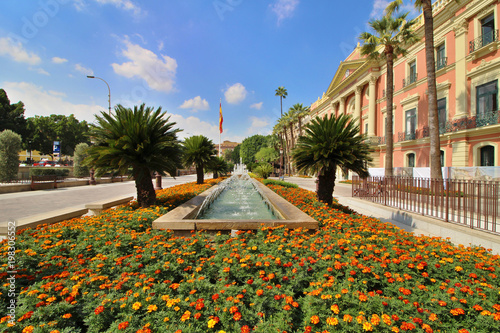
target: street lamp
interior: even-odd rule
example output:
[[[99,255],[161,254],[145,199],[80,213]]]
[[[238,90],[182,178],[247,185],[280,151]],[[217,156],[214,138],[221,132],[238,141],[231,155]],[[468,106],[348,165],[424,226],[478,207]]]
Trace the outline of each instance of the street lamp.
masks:
[[[283,150],[284,149],[280,148],[280,168],[279,177],[281,181],[282,178],[282,172],[283,156]]]
[[[101,80],[107,85],[108,89],[108,97],[109,111],[109,115],[111,115],[111,109],[110,92],[110,88],[108,83],[103,79],[98,77],[92,76],[91,77],[90,75],[86,77],[92,79],[96,78],[94,79],[99,79]]]

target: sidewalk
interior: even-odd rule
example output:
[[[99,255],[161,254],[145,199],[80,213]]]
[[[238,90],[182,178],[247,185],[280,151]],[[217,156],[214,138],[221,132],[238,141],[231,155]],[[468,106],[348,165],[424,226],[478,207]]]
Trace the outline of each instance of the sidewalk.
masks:
[[[369,201],[352,197],[352,190],[350,184],[344,184],[336,182],[333,195],[338,201],[341,204],[349,207],[362,215],[374,217],[385,223],[390,223],[406,231],[414,233],[416,235],[423,235],[431,237],[439,237],[447,239],[456,245],[461,244],[465,246],[481,246],[487,249],[491,249],[493,254],[500,254],[500,236],[485,232],[427,217],[422,215],[414,214],[373,203]],[[316,190],[315,178],[285,177],[285,181],[297,184],[300,187],[312,191]]]

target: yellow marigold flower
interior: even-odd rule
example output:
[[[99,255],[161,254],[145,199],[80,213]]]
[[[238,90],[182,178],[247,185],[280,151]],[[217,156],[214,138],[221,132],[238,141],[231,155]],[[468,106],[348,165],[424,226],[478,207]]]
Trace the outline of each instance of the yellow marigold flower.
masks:
[[[339,325],[338,324],[339,322],[337,318],[333,317],[328,317],[326,321],[328,325],[333,326]]]
[[[391,331],[397,333],[399,333],[399,328],[395,327],[392,327]]]
[[[312,316],[310,320],[312,322],[310,323],[317,324],[318,324],[320,320],[318,316],[317,315],[313,315],[315,316]]]
[[[368,322],[364,322],[363,325],[363,329],[366,331],[373,331],[373,329],[372,325]]]
[[[337,304],[333,304],[331,307],[331,311],[335,313],[335,314],[339,314],[339,308]]]
[[[209,328],[213,328],[217,323],[217,321],[213,319],[210,319],[207,324],[207,325]]]
[[[455,271],[459,272],[463,270],[464,269],[460,266],[456,266],[455,269]]]
[[[73,316],[69,313],[65,314],[62,316],[62,317],[66,319],[70,318]]]
[[[135,302],[132,307],[134,310],[139,310],[137,309],[141,308],[142,304],[139,302]]]
[[[34,329],[34,327],[30,325],[30,326],[25,327],[22,332],[23,333],[32,333]]]
[[[149,305],[148,306],[148,312],[156,311],[157,310],[157,306],[153,304]]]

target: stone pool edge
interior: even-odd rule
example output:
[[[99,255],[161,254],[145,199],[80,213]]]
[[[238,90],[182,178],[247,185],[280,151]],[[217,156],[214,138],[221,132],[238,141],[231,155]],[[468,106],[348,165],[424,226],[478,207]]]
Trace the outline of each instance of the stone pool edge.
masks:
[[[318,229],[318,222],[258,181],[256,183],[272,204],[282,215],[284,219],[276,220],[199,220],[193,219],[203,201],[218,186],[214,186],[152,222],[152,228],[157,229],[179,231],[189,231],[208,230],[212,231],[235,230],[256,230],[262,226],[271,227],[284,226],[291,229],[299,228],[310,229]]]

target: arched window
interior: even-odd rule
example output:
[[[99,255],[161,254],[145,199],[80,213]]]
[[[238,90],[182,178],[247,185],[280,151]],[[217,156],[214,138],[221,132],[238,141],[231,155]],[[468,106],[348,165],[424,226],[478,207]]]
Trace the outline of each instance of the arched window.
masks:
[[[407,167],[415,167],[415,155],[414,153],[411,153],[407,154]]]
[[[483,166],[493,166],[495,165],[494,158],[494,147],[490,145],[480,148],[480,165]]]

